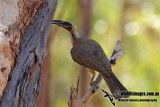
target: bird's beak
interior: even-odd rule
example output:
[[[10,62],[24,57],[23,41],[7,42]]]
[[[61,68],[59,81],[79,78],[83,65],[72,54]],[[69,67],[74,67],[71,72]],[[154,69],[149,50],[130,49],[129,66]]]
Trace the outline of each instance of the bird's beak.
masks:
[[[58,24],[56,25],[61,26],[61,23],[64,21],[58,20],[53,20],[49,22],[52,24]]]
[[[58,20],[53,20],[49,23],[54,24],[55,24],[61,27],[62,27],[67,30],[71,32],[72,28],[72,24],[70,22]]]

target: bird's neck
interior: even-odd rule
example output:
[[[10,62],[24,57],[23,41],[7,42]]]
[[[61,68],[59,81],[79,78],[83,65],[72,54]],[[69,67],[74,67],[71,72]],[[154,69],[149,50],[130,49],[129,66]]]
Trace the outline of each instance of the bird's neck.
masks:
[[[79,34],[75,31],[76,32],[71,32],[71,36],[72,44],[74,43],[77,38],[80,38]]]
[[[75,32],[71,32],[72,39],[74,40],[81,37],[79,35],[75,30]]]

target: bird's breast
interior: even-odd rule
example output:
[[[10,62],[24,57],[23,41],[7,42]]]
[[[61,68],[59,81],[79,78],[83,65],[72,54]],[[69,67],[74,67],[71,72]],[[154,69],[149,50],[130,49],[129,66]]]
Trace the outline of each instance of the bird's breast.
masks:
[[[71,55],[73,60],[79,64],[86,67],[93,69],[97,71],[103,71],[107,69],[109,67],[110,69],[110,65],[108,60],[103,50],[99,44],[95,41],[90,39],[81,39],[74,44],[71,50]]]

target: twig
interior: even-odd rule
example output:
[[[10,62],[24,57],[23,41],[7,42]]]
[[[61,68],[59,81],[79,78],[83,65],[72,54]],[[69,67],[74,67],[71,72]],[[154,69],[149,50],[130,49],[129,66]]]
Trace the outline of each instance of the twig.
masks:
[[[116,64],[116,60],[123,56],[125,53],[125,52],[121,50],[121,44],[122,44],[120,40],[118,40],[116,46],[116,47],[110,59],[109,59],[111,66]]]
[[[96,79],[96,80],[90,88],[82,98],[79,98],[78,96],[78,92],[77,90],[79,89],[73,88],[73,86],[71,87],[70,102],[68,103],[69,107],[84,107],[85,105],[98,90],[101,82],[103,78],[101,78],[103,77],[99,74],[97,78]],[[116,64],[116,60],[123,56],[125,53],[125,52],[121,50],[121,41],[118,40],[116,46],[116,47],[110,59],[109,59],[111,66],[115,65]],[[78,78],[77,87],[78,88],[79,80]]]

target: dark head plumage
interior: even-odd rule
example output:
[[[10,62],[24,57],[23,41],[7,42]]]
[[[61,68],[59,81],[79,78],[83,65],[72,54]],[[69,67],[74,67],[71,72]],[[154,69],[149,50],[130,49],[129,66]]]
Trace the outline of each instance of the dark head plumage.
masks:
[[[73,25],[71,22],[58,20],[53,20],[52,19],[51,24],[55,24],[61,27],[62,27],[70,32],[72,31]]]

